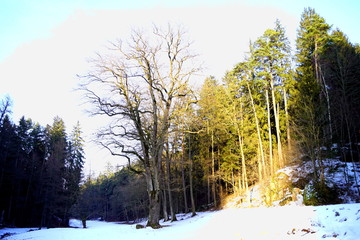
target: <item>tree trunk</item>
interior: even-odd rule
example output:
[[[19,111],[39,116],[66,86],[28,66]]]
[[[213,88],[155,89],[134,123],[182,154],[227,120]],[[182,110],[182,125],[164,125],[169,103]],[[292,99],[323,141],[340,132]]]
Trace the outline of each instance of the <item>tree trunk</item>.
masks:
[[[290,127],[290,123],[288,109],[287,99],[287,95],[285,87],[284,86],[283,90],[285,110],[286,125],[287,135],[288,151],[289,152],[291,152],[291,138]]]
[[[146,169],[146,174],[147,188],[149,199],[149,216],[148,220],[147,225],[155,229],[159,228],[161,227],[159,223],[160,219],[160,212],[161,208],[160,199],[161,193],[160,186],[159,175],[157,167],[152,169],[154,171],[151,171],[148,166]]]
[[[83,228],[87,228],[86,222],[86,218],[83,218],[81,219]]]
[[[237,132],[239,143],[241,158],[241,166],[242,170],[241,173],[241,177],[242,187],[239,182],[239,189],[241,189],[247,191],[248,189],[248,182],[246,165],[245,158],[244,147],[244,143],[242,135],[243,135],[242,129],[244,129],[244,121],[242,117],[240,123],[241,124],[240,128],[238,124],[236,124]],[[240,114],[243,115],[243,112],[242,103],[240,109]]]
[[[184,168],[185,162],[184,154],[185,152],[185,147],[184,145],[185,141],[184,136],[185,134],[183,132],[182,141],[182,154],[181,165],[182,183],[183,188],[184,202],[184,211],[186,214],[189,210],[188,206],[187,193],[186,188],[185,171],[185,166]]]
[[[214,144],[214,134],[212,130],[211,133],[211,149],[212,167],[212,191],[214,206],[215,207],[217,206],[216,191],[215,171],[215,161]]]
[[[211,194],[210,179],[210,173],[208,173],[207,178],[207,194],[208,206],[210,206],[211,202]]]
[[[327,106],[327,115],[329,123],[329,140],[331,141],[333,138],[332,122],[331,111],[330,98],[326,83],[325,78],[322,73],[321,67],[319,66],[318,65],[319,71],[319,75],[321,79],[322,85],[321,83],[322,88],[325,93],[326,102]]]
[[[167,209],[167,203],[166,190],[163,190],[162,193],[162,200],[163,212],[164,222],[169,221],[169,217]]]
[[[261,158],[259,160],[259,166],[262,165],[262,168],[264,172],[264,176],[266,175],[265,160],[263,148],[263,146],[260,129],[259,122],[256,111],[254,102],[249,84],[247,82],[247,86],[249,93],[251,101],[252,108],[254,115],[256,125],[258,140],[260,155]],[[262,178],[260,175],[260,180],[262,180]]]
[[[267,110],[268,120],[267,118],[268,124],[268,128],[269,146],[269,152],[270,170],[270,174],[273,175],[275,171],[274,169],[273,152],[272,136],[271,125],[270,109],[269,96],[268,90],[266,90],[266,100]]]
[[[360,188],[358,182],[358,172],[354,169],[356,169],[355,161],[353,153],[353,144],[351,142],[351,137],[349,119],[347,116],[345,119],[346,125],[348,136],[348,141],[350,144],[350,152],[351,160],[354,171],[354,179],[358,194],[359,196],[360,194]]]
[[[170,175],[171,168],[170,166],[170,162],[169,145],[167,148],[166,164],[167,166],[166,177],[166,182],[169,199],[169,203],[171,216],[171,222],[176,221],[177,221],[175,211],[174,213],[174,209],[172,195],[170,183],[171,182]]]
[[[191,139],[191,135],[189,135],[189,154],[190,168],[189,173],[190,191],[191,205],[192,215],[191,215],[192,217],[196,215],[195,207],[195,203],[193,191],[193,178],[192,174],[193,168],[193,162],[191,152],[191,147],[190,149],[191,143],[190,145]]]
[[[274,113],[276,130],[277,142],[278,151],[278,155],[280,167],[281,169],[284,165],[283,154],[282,149],[282,145],[280,132],[279,119],[279,112],[277,106],[275,95],[274,85],[273,82],[272,76],[271,74],[270,84],[272,100],[273,109]]]
[[[160,221],[160,191],[156,190],[155,190],[148,192],[149,196],[149,218],[147,224],[147,226],[149,226],[155,229],[160,228],[159,219]]]
[[[243,147],[244,144],[241,136],[239,135],[238,134],[239,140],[240,149],[241,155],[242,175],[241,174],[242,185],[243,183],[242,189],[246,191],[248,190],[248,182],[246,166],[245,160],[245,156],[244,152]]]

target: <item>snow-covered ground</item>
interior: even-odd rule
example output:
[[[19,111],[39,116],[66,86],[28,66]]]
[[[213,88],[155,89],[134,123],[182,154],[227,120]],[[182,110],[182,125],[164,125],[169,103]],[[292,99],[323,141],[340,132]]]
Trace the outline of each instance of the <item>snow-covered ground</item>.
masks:
[[[38,230],[26,228],[22,229],[0,229],[0,239],[13,240],[113,240],[125,239],[130,240],[175,240],[179,239],[188,240],[194,239],[199,240],[203,239],[250,240],[272,240],[303,239],[310,240],[317,239],[360,240],[360,207],[359,198],[360,164],[344,163],[338,160],[324,160],[326,182],[329,186],[336,185],[339,192],[340,199],[346,204],[318,206],[303,206],[301,201],[290,202],[288,206],[259,207],[255,208],[229,208],[222,210],[210,212],[202,212],[192,218],[187,214],[177,215],[180,221],[161,223],[164,227],[156,230],[149,228],[138,229],[133,225],[95,221],[87,221],[88,229],[82,229],[80,221],[74,220],[70,221],[73,228],[63,228]],[[311,162],[290,166],[278,171],[284,173],[292,183],[296,183],[300,178],[305,179],[307,175],[311,173]],[[261,194],[255,185],[253,195]],[[241,206],[232,202],[227,206]]]
[[[341,204],[339,205],[332,205],[315,207],[309,206],[298,206],[294,205],[285,207],[229,209],[211,212],[207,212],[199,213],[196,217],[190,218],[189,215],[178,215],[180,221],[172,223],[162,223],[163,228],[156,230],[150,228],[138,229],[133,225],[95,221],[88,221],[88,229],[81,229],[79,221],[72,221],[72,226],[80,228],[69,228],[47,229],[26,232],[30,229],[0,229],[0,236],[6,233],[17,233],[4,238],[8,240],[45,240],[49,239],[54,240],[92,240],[103,239],[110,240],[114,239],[149,240],[154,239],[158,240],[195,239],[225,239],[229,240],[234,239],[253,240],[262,239],[266,240],[299,239],[332,239],[353,240],[360,239],[360,204]]]
[[[343,203],[355,203],[360,201],[360,163],[358,162],[354,163],[350,162],[343,162],[337,159],[326,159],[322,161],[324,169],[325,179],[327,185],[332,188],[335,186],[338,192],[340,201]],[[289,180],[294,184],[300,179],[305,178],[312,173],[312,163],[308,161],[286,167],[278,172],[282,172],[289,176]]]

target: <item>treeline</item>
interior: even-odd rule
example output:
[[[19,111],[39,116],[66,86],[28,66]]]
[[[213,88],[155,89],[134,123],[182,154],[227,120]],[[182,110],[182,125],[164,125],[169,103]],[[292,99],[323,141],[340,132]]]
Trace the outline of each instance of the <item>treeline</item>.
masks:
[[[94,106],[92,113],[106,115],[112,119],[110,125],[98,131],[97,141],[114,155],[129,159],[129,166],[118,171],[102,175],[95,179],[87,177],[80,189],[81,171],[84,159],[79,125],[75,127],[71,135],[66,134],[63,120],[55,117],[53,125],[44,127],[22,118],[17,125],[11,122],[8,113],[9,102],[3,100],[1,112],[0,148],[0,223],[21,226],[67,226],[70,214],[83,220],[84,226],[89,218],[124,221],[132,221],[148,216],[148,226],[159,228],[159,218],[175,221],[177,212],[190,212],[195,215],[196,211],[221,206],[224,195],[233,194],[242,197],[243,201],[250,201],[251,189],[256,183],[263,183],[262,200],[265,205],[284,198],[285,194],[276,172],[294,159],[312,162],[312,182],[317,191],[327,191],[322,160],[332,154],[338,154],[346,161],[357,161],[359,157],[360,111],[360,46],[350,42],[344,33],[331,27],[314,9],[308,8],[303,12],[298,30],[295,49],[291,47],[284,28],[279,21],[250,44],[246,58],[227,72],[221,80],[208,76],[199,91],[190,88],[188,81],[200,69],[194,64],[196,55],[192,54],[181,30],[153,28],[153,36],[157,41],[148,41],[144,32],[134,32],[128,46],[122,42],[113,44],[109,53],[94,60],[94,69],[87,75],[81,87],[90,103]]]
[[[261,182],[264,187],[263,200],[266,204],[284,198],[283,187],[274,179],[276,171],[295,159],[311,160],[313,168],[313,183],[317,191],[326,191],[322,160],[330,156],[340,155],[344,161],[359,161],[359,147],[360,113],[358,93],[360,89],[360,47],[349,42],[345,34],[338,29],[333,30],[313,9],[308,8],[303,12],[297,35],[295,56],[292,55],[292,51],[284,29],[278,20],[275,24],[275,28],[267,30],[249,46],[249,52],[245,60],[239,63],[219,81],[213,78],[207,78],[200,92],[199,109],[196,114],[201,125],[198,129],[206,129],[199,136],[200,157],[208,166],[205,172],[212,184],[213,202],[222,192],[224,187],[229,192],[243,195],[254,183]]]
[[[283,198],[282,187],[274,179],[276,171],[295,159],[311,160],[313,168],[313,183],[317,191],[326,191],[322,160],[330,156],[340,155],[344,161],[359,161],[360,98],[358,94],[360,87],[360,46],[349,41],[345,34],[338,29],[332,30],[329,24],[310,7],[303,12],[297,34],[295,56],[292,55],[292,50],[284,29],[278,20],[275,24],[275,28],[267,30],[249,46],[249,52],[245,60],[239,63],[219,81],[213,78],[207,78],[200,92],[199,108],[196,115],[200,124],[199,129],[205,129],[199,135],[200,160],[207,163],[206,174],[212,183],[213,201],[222,193],[225,185],[226,192],[241,194],[248,191],[249,186],[261,181],[264,187],[263,199],[266,204]]]
[[[84,86],[91,103],[98,107],[97,114],[103,114],[113,118],[120,116],[115,125],[99,133],[99,142],[116,156],[124,156],[137,164],[129,168],[146,176],[147,190],[150,201],[149,226],[157,226],[157,202],[161,202],[162,216],[166,219],[176,220],[175,212],[194,212],[204,207],[218,207],[224,195],[234,193],[247,199],[250,187],[261,181],[264,187],[263,200],[265,204],[284,198],[283,186],[276,181],[276,171],[295,159],[312,161],[313,171],[312,181],[318,191],[326,190],[322,160],[332,154],[339,154],[345,161],[357,161],[359,157],[360,111],[360,46],[350,42],[344,33],[331,27],[314,9],[305,8],[297,33],[296,46],[292,49],[283,26],[277,20],[274,28],[266,30],[260,37],[251,43],[246,58],[225,75],[221,81],[212,77],[206,78],[200,92],[189,91],[185,82],[179,80],[184,76],[189,77],[190,70],[181,75],[181,67],[194,55],[181,55],[188,46],[180,48],[181,31],[162,34],[155,28],[155,36],[164,36],[168,47],[169,75],[164,77],[160,75],[157,67],[162,65],[155,61],[159,48],[148,46],[141,33],[136,33],[133,38],[132,52],[128,53],[120,46],[118,51],[126,57],[120,61],[135,60],[133,65],[121,64],[116,68],[113,61],[104,57],[98,60],[98,74],[86,76],[91,80]],[[90,84],[98,84],[119,93],[114,99],[97,95]],[[123,206],[117,209],[119,220],[132,220],[138,218],[135,208],[131,208],[131,215]],[[136,85],[133,89],[130,80],[136,81],[139,76],[146,80],[150,92],[146,93]],[[95,186],[99,183],[88,183],[84,190]],[[121,142],[122,137],[128,139],[133,145]],[[123,170],[117,174],[133,175]],[[112,191],[111,198],[115,200],[117,195]],[[173,88],[166,88],[165,81]],[[126,201],[135,202],[137,198]],[[127,186],[132,186],[133,182],[129,182]],[[184,58],[179,59],[177,54]]]
[[[108,221],[122,221],[132,223],[142,220],[148,216],[149,199],[147,194],[146,181],[139,164],[132,164],[131,167],[122,167],[114,169],[110,164],[105,172],[96,177],[88,175],[84,183],[81,187],[79,199],[72,209],[72,216],[82,220],[85,228],[87,219],[98,219]],[[171,162],[163,162],[162,167],[161,188],[162,216],[165,221],[172,220],[177,220],[175,214],[180,212],[187,213],[191,212],[195,215],[196,211],[207,210],[215,206],[207,196],[207,184],[202,171],[203,167],[198,159],[189,159],[189,151],[195,151],[194,147],[189,145],[189,140],[186,140],[186,146],[182,146],[186,156],[184,156],[179,152],[171,157]],[[168,172],[172,176],[167,176]]]
[[[1,101],[0,137],[0,226],[37,227],[53,227],[68,226],[70,209],[75,202],[79,193],[79,184],[81,180],[84,155],[83,150],[83,141],[79,124],[75,126],[71,134],[67,135],[63,119],[55,117],[53,124],[43,127],[29,119],[21,118],[18,124],[13,123],[10,118],[11,99],[7,98]]]
[[[86,219],[99,219],[107,221],[112,221],[121,220],[129,222],[133,220],[140,219],[146,216],[148,204],[145,181],[143,176],[135,173],[127,168],[123,168],[115,171],[109,170],[95,178],[88,176],[81,188],[81,194],[78,201],[74,206],[72,212],[74,217],[83,220],[84,226],[86,228]]]

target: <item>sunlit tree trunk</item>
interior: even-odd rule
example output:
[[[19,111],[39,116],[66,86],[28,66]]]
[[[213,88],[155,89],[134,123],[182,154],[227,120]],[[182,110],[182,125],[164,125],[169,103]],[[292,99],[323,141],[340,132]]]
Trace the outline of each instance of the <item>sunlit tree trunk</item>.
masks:
[[[212,184],[212,192],[214,205],[216,208],[217,204],[216,189],[215,166],[215,160],[214,143],[214,133],[212,129],[211,132],[211,158],[212,162],[211,169],[212,176],[211,174]]]
[[[241,175],[242,189],[246,191],[248,190],[248,184],[247,171],[245,159],[244,148],[243,150],[244,146],[243,140],[239,132],[238,133],[239,143],[241,158],[241,167],[242,165],[241,171]]]
[[[211,182],[210,180],[211,176],[210,178],[210,173],[208,173],[207,180],[207,193],[208,207],[211,203],[211,185],[210,181]]]
[[[281,135],[280,131],[279,116],[279,111],[277,102],[275,96],[275,92],[274,85],[273,81],[272,74],[270,74],[271,78],[270,81],[270,85],[272,101],[273,108],[275,121],[276,131],[277,140],[278,156],[279,160],[280,168],[284,167],[284,163],[282,147]]]
[[[249,83],[247,83],[247,86],[251,102],[252,109],[254,114],[254,119],[255,119],[257,135],[258,139],[259,151],[260,156],[259,161],[259,170],[260,168],[265,172],[259,172],[260,176],[259,177],[260,180],[262,180],[263,176],[266,176],[265,162],[265,158],[264,154],[263,145],[260,128],[259,121],[258,119],[254,101],[252,95]]]
[[[275,171],[274,167],[273,152],[272,136],[271,123],[270,112],[270,108],[269,97],[268,90],[266,90],[265,93],[266,98],[267,112],[268,129],[269,147],[269,153],[270,171],[271,175],[273,175]]]

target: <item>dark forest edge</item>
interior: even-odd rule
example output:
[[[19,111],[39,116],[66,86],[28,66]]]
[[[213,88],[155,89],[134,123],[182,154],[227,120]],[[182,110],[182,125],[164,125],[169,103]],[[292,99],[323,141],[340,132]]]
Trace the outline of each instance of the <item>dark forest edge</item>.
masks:
[[[0,226],[37,227],[68,227],[71,208],[77,200],[80,190],[80,185],[84,157],[83,148],[83,140],[79,123],[74,127],[71,133],[67,134],[63,120],[58,117],[54,118],[53,124],[43,127],[29,119],[21,118],[18,124],[14,124],[10,119],[11,101],[7,98],[1,102],[0,137],[0,190],[1,194],[0,203]]]
[[[160,219],[176,221],[176,213],[201,211],[221,207],[226,195],[246,196],[254,185],[261,183],[265,190],[263,203],[269,205],[285,197],[279,193],[285,187],[278,182],[278,170],[292,163],[311,162],[311,176],[300,186],[304,188],[310,181],[323,199],[318,203],[308,201],[312,204],[336,203],[332,195],[333,189],[326,184],[324,159],[336,157],[348,162],[359,162],[360,106],[360,46],[349,41],[345,34],[338,29],[334,29],[310,7],[303,12],[297,34],[295,52],[291,47],[280,21],[276,21],[274,28],[266,30],[260,37],[250,44],[247,58],[226,73],[221,81],[211,77],[206,78],[199,92],[189,89],[186,82],[167,76],[175,84],[181,84],[174,95],[157,81],[161,76],[151,76],[157,69],[152,69],[151,54],[155,55],[159,49],[148,45],[142,33],[136,32],[133,36],[135,50],[140,48],[139,55],[129,55],[121,46],[113,45],[126,56],[140,62],[143,76],[153,91],[146,96],[138,96],[138,88],[130,89],[127,80],[133,77],[123,69],[114,67],[109,59],[100,57],[94,62],[102,68],[91,72],[99,71],[99,75],[89,75],[84,78],[90,81],[83,85],[87,97],[99,110],[93,114],[104,114],[110,117],[118,116],[129,116],[134,122],[132,126],[126,117],[118,118],[115,125],[98,132],[98,142],[116,156],[126,156],[129,160],[129,166],[100,176],[94,179],[90,176],[85,177],[80,187],[81,171],[84,159],[79,125],[68,137],[61,118],[55,118],[53,125],[44,128],[22,117],[17,126],[9,120],[7,99],[1,104],[0,155],[0,191],[3,196],[0,200],[0,224],[15,226],[67,226],[69,216],[82,219],[85,227],[87,219],[134,222],[149,216],[149,226],[158,228]],[[193,55],[182,56],[177,50],[176,40],[182,40],[183,33],[169,28],[165,35],[159,28],[153,28],[155,35],[176,46],[168,51],[172,71],[182,57],[184,62]],[[90,88],[93,83],[117,91],[122,98],[112,99],[98,95]],[[126,146],[119,140],[119,136],[130,139],[132,144],[138,140],[145,149]],[[197,68],[183,74],[189,76]],[[103,85],[111,77],[116,80]],[[161,113],[153,118],[154,112]]]

